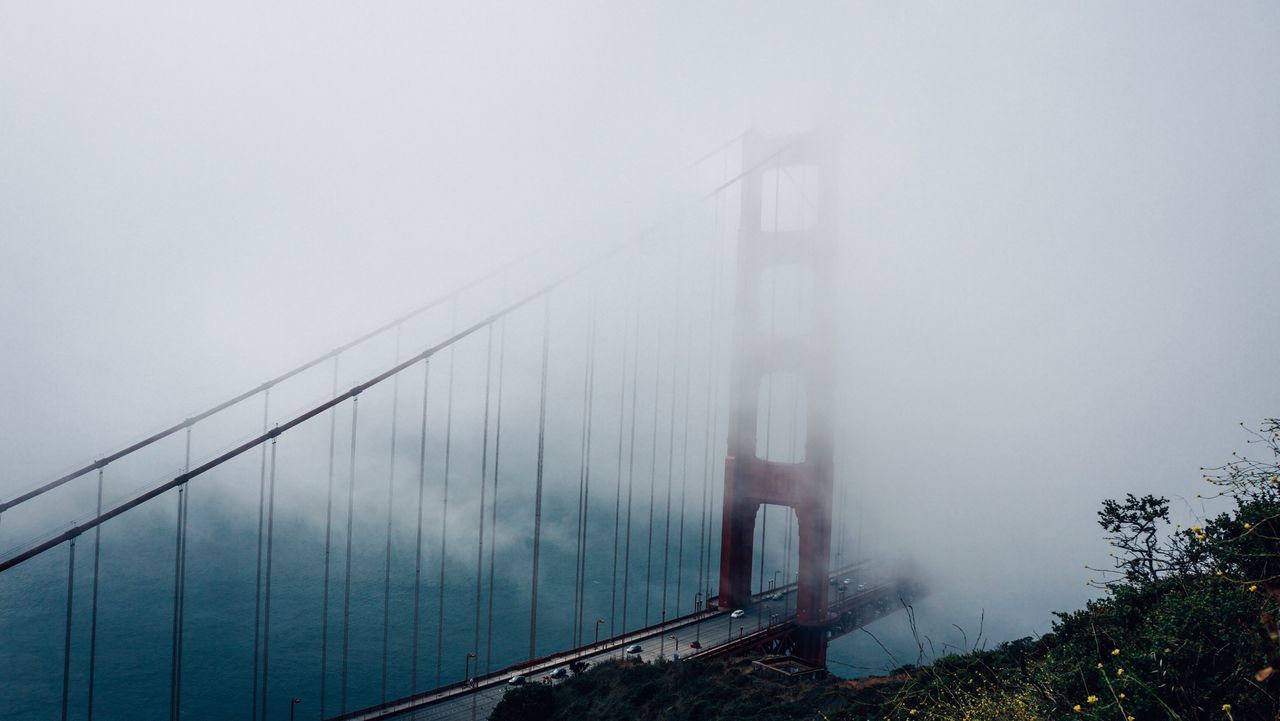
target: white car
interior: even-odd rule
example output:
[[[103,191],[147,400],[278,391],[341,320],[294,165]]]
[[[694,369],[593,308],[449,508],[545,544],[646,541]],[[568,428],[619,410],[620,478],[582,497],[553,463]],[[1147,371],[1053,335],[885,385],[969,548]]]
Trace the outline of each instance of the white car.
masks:
[[[527,681],[527,677],[522,675],[521,675],[510,678],[507,685],[518,686],[524,685]]]
[[[733,611],[730,615],[731,618],[736,619],[741,618],[745,615],[746,611],[742,609],[738,609]]]
[[[560,679],[568,677],[568,669],[565,667],[559,667],[550,673],[550,678],[556,679]]]
[[[627,647],[624,651],[628,654],[640,654],[642,650],[642,645],[638,644],[633,644]]]

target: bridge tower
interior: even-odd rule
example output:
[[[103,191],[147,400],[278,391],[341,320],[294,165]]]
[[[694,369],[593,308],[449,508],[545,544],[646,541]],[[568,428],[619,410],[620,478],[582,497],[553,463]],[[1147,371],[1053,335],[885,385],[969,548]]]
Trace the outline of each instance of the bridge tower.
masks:
[[[836,231],[835,149],[827,137],[816,132],[784,137],[763,137],[751,132],[742,140],[743,167],[751,170],[742,178],[732,362],[730,373],[730,413],[725,478],[718,606],[723,609],[742,607],[751,603],[753,542],[757,511],[765,503],[793,508],[799,528],[799,573],[797,595],[797,631],[792,641],[794,655],[821,666],[826,664],[826,622],[833,491],[833,392]],[[802,455],[783,461],[770,459],[763,436],[770,421],[765,395],[774,380],[788,374],[793,391],[804,395],[796,422],[803,418]],[[818,189],[797,199],[814,221],[808,225],[779,227],[779,189],[790,185],[794,195],[798,179],[817,175]],[[787,290],[808,300],[800,305],[803,328],[774,326],[776,308],[770,306],[775,287],[784,280],[803,287]],[[768,198],[773,198],[773,213],[764,217]]]

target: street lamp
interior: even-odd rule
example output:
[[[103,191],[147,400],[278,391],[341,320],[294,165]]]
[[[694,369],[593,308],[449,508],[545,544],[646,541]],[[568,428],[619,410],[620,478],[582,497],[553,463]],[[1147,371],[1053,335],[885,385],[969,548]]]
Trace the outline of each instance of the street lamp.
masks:
[[[595,624],[595,639],[593,645],[598,645],[598,641],[600,625],[606,621],[603,618],[599,618]]]
[[[295,706],[301,702],[300,698],[295,697],[291,699],[290,708],[290,721],[294,721],[294,716]]]
[[[776,588],[777,582],[777,576],[782,572],[779,570],[775,570],[773,576],[773,587]]]
[[[674,649],[678,654],[678,646],[679,640],[676,635],[671,635],[668,637],[675,642]]]
[[[469,672],[471,659],[476,657],[476,652],[468,652],[466,655],[466,661],[464,667],[464,683],[469,685],[470,679]]]

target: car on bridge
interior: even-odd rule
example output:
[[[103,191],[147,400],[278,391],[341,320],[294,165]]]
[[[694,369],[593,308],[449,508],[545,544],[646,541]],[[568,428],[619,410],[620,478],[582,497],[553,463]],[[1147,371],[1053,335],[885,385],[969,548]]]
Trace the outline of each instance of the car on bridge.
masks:
[[[560,679],[568,677],[568,669],[565,667],[560,667],[552,671],[549,677],[553,679]]]
[[[523,675],[518,675],[508,680],[508,685],[515,686],[521,686],[527,684],[527,677]]]
[[[733,611],[730,615],[731,618],[736,619],[741,618],[745,615],[746,611],[742,609],[738,609]]]
[[[625,654],[639,654],[642,652],[642,648],[641,644],[636,643],[629,646],[625,649]]]

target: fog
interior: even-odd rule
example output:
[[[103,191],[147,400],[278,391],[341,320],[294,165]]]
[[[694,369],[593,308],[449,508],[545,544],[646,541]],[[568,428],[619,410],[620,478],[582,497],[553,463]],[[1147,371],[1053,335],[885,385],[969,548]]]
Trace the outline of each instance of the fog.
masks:
[[[952,622],[997,641],[1048,631],[1052,611],[1075,608],[1093,594],[1084,564],[1109,565],[1095,514],[1102,499],[1127,493],[1168,495],[1181,522],[1205,514],[1199,468],[1224,462],[1247,438],[1237,424],[1275,416],[1280,403],[1277,271],[1280,266],[1280,8],[1270,3],[883,4],[833,3],[442,4],[219,3],[208,5],[55,3],[9,4],[0,9],[0,287],[0,497],[6,498],[275,376],[507,262],[533,254],[537,266],[479,289],[460,319],[441,309],[401,351],[405,357],[559,271],[660,224],[632,276],[606,263],[591,281],[601,320],[599,414],[610,419],[639,403],[642,423],[678,398],[686,378],[706,386],[705,343],[728,341],[694,300],[714,267],[703,245],[732,249],[737,218],[732,188],[708,204],[695,199],[738,171],[735,145],[693,162],[751,127],[765,136],[823,128],[839,139],[840,331],[836,358],[838,510],[860,555],[910,562],[930,588],[922,623],[939,640]],[[677,345],[652,400],[617,400],[624,332],[632,323]],[[538,310],[512,321],[523,374],[536,375]],[[320,368],[307,389],[279,405],[272,421],[327,395],[330,371]],[[344,385],[400,356],[389,338],[343,373]],[[557,348],[584,347],[587,315],[567,311]],[[581,384],[581,350],[565,350],[557,382]],[[202,455],[261,429],[261,407],[251,407],[242,426]],[[471,338],[468,392],[478,394],[483,338]],[[575,440],[551,451],[570,469],[555,488],[576,483]],[[571,436],[581,408],[550,411]],[[836,643],[832,659],[850,658],[865,636]],[[548,543],[573,544],[573,528],[552,527]],[[531,412],[538,400],[527,386],[511,402]],[[901,638],[905,619],[882,622],[886,637]],[[523,438],[511,457],[529,458],[532,440]],[[421,380],[405,380],[404,399],[421,392]],[[472,402],[464,438],[478,438]],[[463,499],[458,524],[478,512]],[[511,531],[504,548],[527,542]]]

